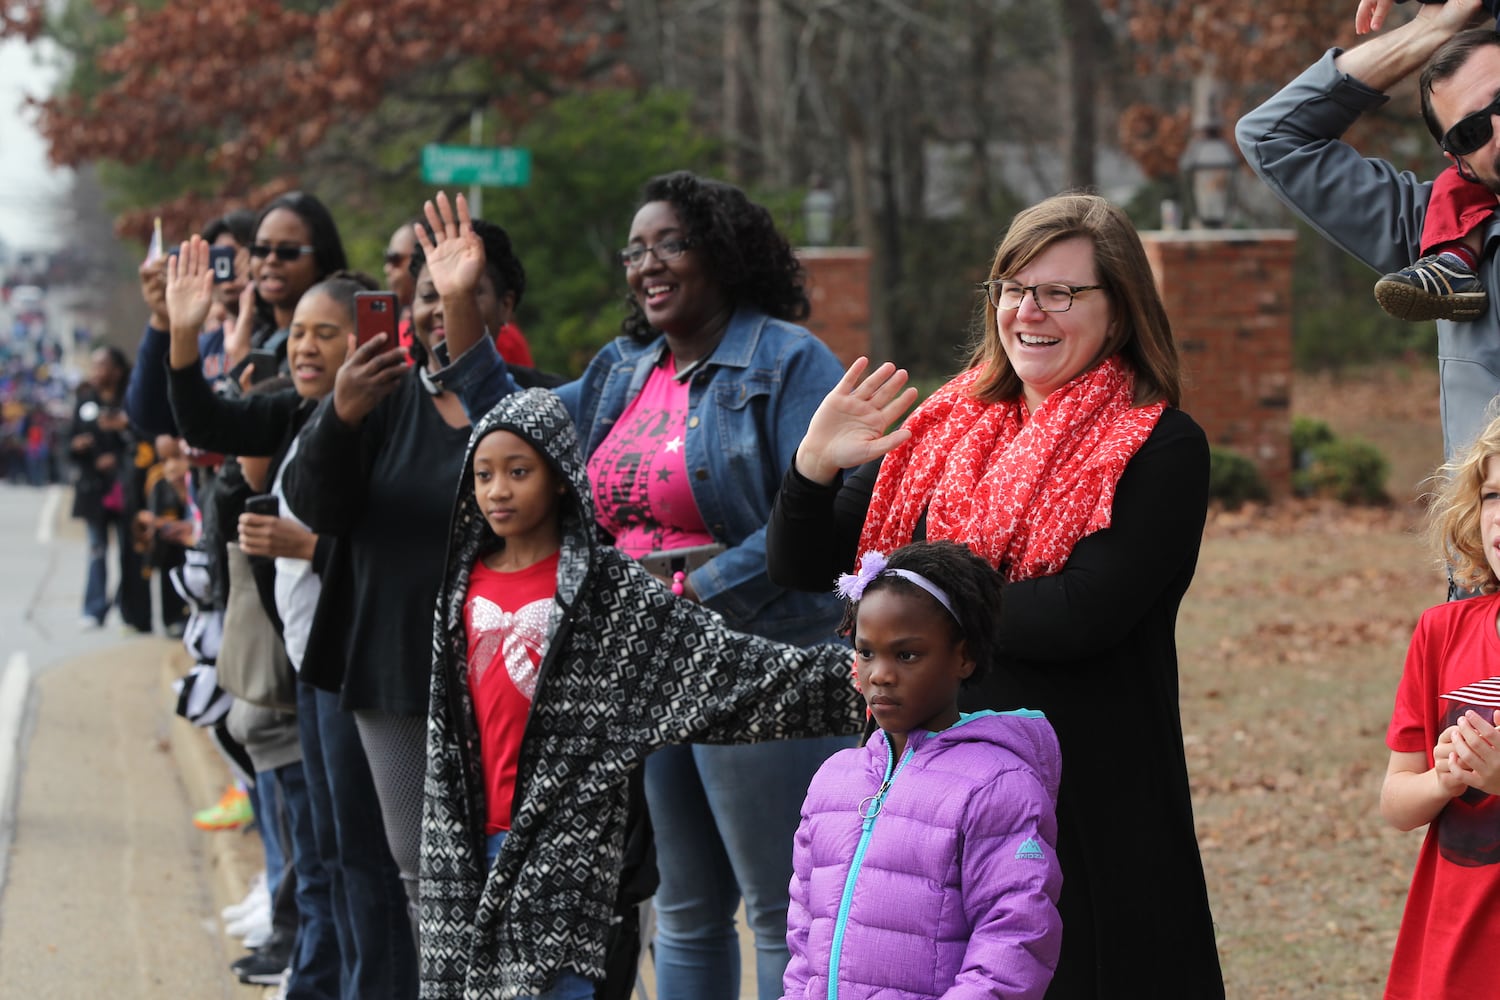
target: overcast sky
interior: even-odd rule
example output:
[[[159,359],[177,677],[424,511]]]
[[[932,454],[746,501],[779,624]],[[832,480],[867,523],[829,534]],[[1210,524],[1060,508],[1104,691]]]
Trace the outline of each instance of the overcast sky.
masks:
[[[55,61],[38,57],[49,50],[11,40],[0,42],[0,237],[10,250],[54,247],[61,241],[56,216],[67,193],[70,171],[53,169],[47,163],[44,144],[21,109],[27,96],[46,96],[58,74]]]

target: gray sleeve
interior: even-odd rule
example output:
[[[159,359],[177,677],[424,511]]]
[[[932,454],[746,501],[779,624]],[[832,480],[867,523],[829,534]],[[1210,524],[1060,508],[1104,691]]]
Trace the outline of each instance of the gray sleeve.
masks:
[[[1333,63],[1340,50],[1331,48],[1322,58],[1258,108],[1241,118],[1236,127],[1236,139],[1250,166],[1279,199],[1321,235],[1381,274],[1401,269],[1417,257],[1431,185],[1381,159],[1365,157],[1339,138],[1362,114],[1386,103],[1387,97],[1339,71]],[[1440,167],[1434,154],[1434,171]]]

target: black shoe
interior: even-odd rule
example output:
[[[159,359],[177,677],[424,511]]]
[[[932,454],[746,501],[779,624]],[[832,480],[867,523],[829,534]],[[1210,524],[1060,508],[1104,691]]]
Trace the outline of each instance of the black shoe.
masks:
[[[289,964],[290,954],[288,949],[269,945],[261,949],[255,950],[232,963],[230,968],[242,983],[261,985],[279,985]]]
[[[1374,296],[1385,312],[1399,319],[1410,321],[1442,319],[1456,321],[1472,321],[1485,314],[1488,302],[1487,294],[1475,273],[1452,256],[1430,253],[1400,271],[1385,275],[1375,285]]]

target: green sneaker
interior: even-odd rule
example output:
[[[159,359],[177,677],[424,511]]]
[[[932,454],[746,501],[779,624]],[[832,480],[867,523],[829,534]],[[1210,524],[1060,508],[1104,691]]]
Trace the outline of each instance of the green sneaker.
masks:
[[[199,811],[194,814],[193,825],[199,829],[208,831],[240,829],[249,825],[254,819],[253,809],[248,794],[237,787],[231,786],[214,806]]]

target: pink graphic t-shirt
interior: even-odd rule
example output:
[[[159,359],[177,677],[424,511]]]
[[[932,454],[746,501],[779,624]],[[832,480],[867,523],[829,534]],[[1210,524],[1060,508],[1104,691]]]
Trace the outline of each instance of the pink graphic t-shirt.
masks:
[[[480,737],[482,766],[486,797],[486,835],[509,830],[520,748],[546,645],[548,627],[556,588],[558,553],[516,572],[496,572],[477,560],[472,570],[465,605],[465,619],[468,647],[468,682]]]
[[[691,494],[685,451],[690,385],[676,379],[675,359],[669,356],[665,364],[655,368],[638,395],[628,406],[587,463],[599,523],[614,535],[617,547],[634,558],[652,552],[714,543]]]

